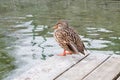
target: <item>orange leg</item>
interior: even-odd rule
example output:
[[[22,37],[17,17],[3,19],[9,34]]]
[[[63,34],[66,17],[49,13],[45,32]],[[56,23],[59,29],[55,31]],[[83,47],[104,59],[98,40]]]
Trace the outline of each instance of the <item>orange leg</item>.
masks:
[[[64,52],[60,54],[57,55],[59,56],[66,56],[66,51],[64,49]]]
[[[64,52],[60,54],[57,55],[59,56],[66,56],[66,54],[72,54],[72,52],[64,50]]]
[[[65,53],[71,55],[73,53],[69,51],[65,51]]]

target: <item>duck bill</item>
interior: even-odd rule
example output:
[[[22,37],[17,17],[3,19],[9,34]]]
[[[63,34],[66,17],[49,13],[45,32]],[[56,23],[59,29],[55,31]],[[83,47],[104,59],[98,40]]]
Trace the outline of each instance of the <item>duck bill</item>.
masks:
[[[57,29],[59,27],[56,25],[52,27],[54,28],[52,29]]]

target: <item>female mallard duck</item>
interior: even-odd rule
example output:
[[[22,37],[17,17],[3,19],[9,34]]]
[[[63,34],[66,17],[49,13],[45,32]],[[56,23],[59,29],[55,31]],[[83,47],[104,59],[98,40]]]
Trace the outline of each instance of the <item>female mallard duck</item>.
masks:
[[[85,47],[79,36],[73,29],[69,27],[68,23],[65,21],[58,21],[56,25],[52,28],[54,28],[54,36],[56,40],[59,44],[64,50],[65,51],[61,54],[58,55],[62,56],[66,56],[66,54],[76,54],[80,52],[81,53],[85,55],[85,51],[84,53]]]

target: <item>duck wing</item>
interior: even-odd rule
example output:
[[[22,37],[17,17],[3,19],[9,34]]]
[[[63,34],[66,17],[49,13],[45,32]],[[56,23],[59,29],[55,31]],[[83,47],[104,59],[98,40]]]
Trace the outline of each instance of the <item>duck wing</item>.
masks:
[[[73,29],[69,28],[65,29],[57,30],[54,35],[56,39],[56,40],[59,44],[60,46],[66,50],[70,51],[74,53],[79,53],[80,52],[84,54],[84,51],[83,44],[81,44],[81,41],[79,36]]]

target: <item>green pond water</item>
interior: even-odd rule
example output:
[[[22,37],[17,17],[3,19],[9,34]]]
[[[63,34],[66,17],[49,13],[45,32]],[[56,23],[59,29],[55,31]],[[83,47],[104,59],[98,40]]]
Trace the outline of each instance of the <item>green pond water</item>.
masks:
[[[52,27],[57,21],[61,19],[69,21],[69,25],[73,26],[75,30],[77,30],[85,45],[89,52],[93,54],[96,53],[112,54],[116,54],[120,55],[120,1],[118,0],[0,0],[0,80],[13,80],[13,78],[19,75],[28,69],[32,66],[33,66],[33,63],[37,61],[41,61],[41,63],[47,59],[47,58],[52,56],[63,51],[56,42],[54,38],[53,37],[53,32]]]

